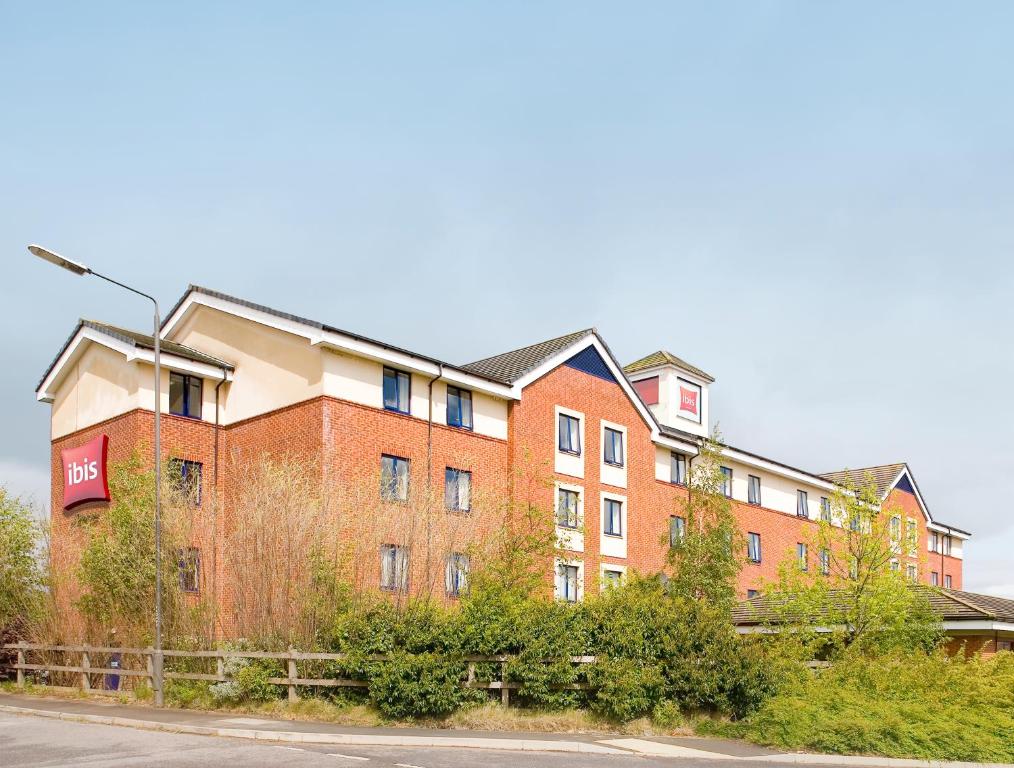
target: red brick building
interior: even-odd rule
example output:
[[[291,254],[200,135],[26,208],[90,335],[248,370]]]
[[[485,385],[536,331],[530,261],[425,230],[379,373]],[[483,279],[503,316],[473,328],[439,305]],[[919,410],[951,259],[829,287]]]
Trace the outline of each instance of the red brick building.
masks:
[[[452,364],[193,285],[168,315],[162,329],[163,452],[212,504],[199,505],[193,523],[203,545],[193,547],[188,585],[199,591],[223,582],[225,537],[242,487],[237,468],[264,455],[301,455],[319,476],[322,487],[359,484],[395,515],[378,515],[368,538],[362,528],[341,528],[341,534],[372,542],[356,556],[364,585],[410,592],[427,577],[420,560],[440,560],[445,590],[452,595],[468,581],[468,542],[484,538],[495,520],[472,513],[484,500],[524,497],[554,514],[561,555],[546,570],[559,599],[577,600],[632,572],[656,572],[664,565],[670,532],[677,530],[687,478],[708,429],[710,375],[669,353],[657,352],[622,368],[595,329],[589,329],[467,364]],[[37,398],[52,405],[52,501],[55,557],[72,562],[78,546],[72,511],[65,511],[61,451],[107,434],[112,462],[151,442],[154,401],[152,337],[82,320],[40,383]],[[787,558],[816,558],[802,547],[844,478],[844,473],[816,474],[731,446],[721,447],[727,490],[750,548],[739,586],[745,598]],[[961,589],[964,531],[934,519],[905,463],[855,471],[872,474],[884,503],[899,510],[899,524],[914,535],[916,546],[899,554],[899,565],[916,581]],[[427,514],[426,525],[459,531],[444,552],[421,546],[404,541],[406,527],[389,524],[400,508],[409,517],[418,513],[410,500],[439,499],[438,515]],[[520,485],[537,470],[544,480]]]

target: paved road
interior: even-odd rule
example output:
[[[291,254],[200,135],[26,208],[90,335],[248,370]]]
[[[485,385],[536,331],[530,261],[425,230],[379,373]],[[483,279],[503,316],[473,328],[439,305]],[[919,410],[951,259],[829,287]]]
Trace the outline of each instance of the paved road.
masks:
[[[325,745],[294,747],[251,743],[244,740],[153,732],[113,726],[67,722],[45,718],[0,713],[0,765],[4,768],[57,768],[63,766],[84,766],[88,768],[126,768],[137,766],[184,768],[203,766],[246,768],[265,768],[279,766],[298,768],[470,768],[477,766],[484,768],[671,768],[743,768],[743,764],[730,761],[639,757],[635,756],[550,753],[527,753],[445,748],[336,747]]]

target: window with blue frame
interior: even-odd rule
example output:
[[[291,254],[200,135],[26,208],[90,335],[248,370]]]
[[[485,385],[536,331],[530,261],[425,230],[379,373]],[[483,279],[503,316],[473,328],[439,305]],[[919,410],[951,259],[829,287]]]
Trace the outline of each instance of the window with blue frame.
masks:
[[[468,554],[458,553],[451,553],[447,558],[445,574],[445,584],[447,596],[459,597],[467,591],[470,560]]]
[[[722,476],[721,481],[721,491],[725,497],[730,498],[732,497],[732,489],[733,469],[723,466],[719,468]]]
[[[686,523],[686,518],[679,516],[670,516],[669,521],[669,540],[670,546],[676,546],[678,542],[682,539],[685,533]]]
[[[759,476],[748,475],[748,503],[754,505],[761,505],[761,480]]]
[[[199,593],[200,549],[192,547],[177,550],[178,568],[178,582],[181,591],[187,593]]]
[[[182,374],[171,371],[169,375],[169,410],[171,414],[191,418],[200,419],[202,415],[202,403],[203,381],[200,377]]]
[[[624,463],[623,436],[622,431],[606,427],[604,430],[604,461],[608,464],[622,467]]]
[[[447,425],[470,430],[473,429],[472,404],[472,393],[468,390],[461,389],[453,386],[447,386]]]
[[[169,459],[169,480],[173,488],[185,500],[195,506],[200,506],[201,502],[202,471],[204,466],[199,462],[177,459]]]
[[[671,482],[678,485],[687,485],[687,458],[685,454],[675,452],[671,452],[671,464],[670,468],[671,474]]]
[[[759,533],[750,532],[748,533],[747,550],[747,556],[749,561],[755,563],[761,563],[761,537]]]
[[[579,524],[579,495],[577,491],[560,488],[558,492],[556,524],[561,527],[576,529]]]
[[[559,428],[559,451],[575,455],[581,455],[580,420],[576,417],[561,413],[558,420]]]
[[[466,512],[470,511],[471,485],[472,472],[447,467],[445,471],[445,507],[450,510]]]
[[[384,366],[383,373],[383,389],[384,409],[405,414],[410,414],[410,400],[411,378],[408,373],[390,368]]]
[[[381,495],[384,500],[393,501],[407,501],[409,496],[409,459],[388,455],[381,455]]]
[[[579,576],[579,570],[578,566],[565,564],[561,564],[558,568],[557,577],[557,593],[560,598],[567,602],[577,602],[578,598]]]
[[[617,500],[607,498],[604,501],[604,524],[603,531],[605,535],[614,536],[622,536],[622,502]]]

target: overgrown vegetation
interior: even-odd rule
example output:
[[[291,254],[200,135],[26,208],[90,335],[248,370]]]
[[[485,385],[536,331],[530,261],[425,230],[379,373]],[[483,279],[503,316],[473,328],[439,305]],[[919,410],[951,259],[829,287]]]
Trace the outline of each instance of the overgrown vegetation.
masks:
[[[938,649],[941,629],[926,600],[893,564],[912,551],[869,486],[843,488],[809,546],[819,565],[803,570],[793,557],[763,593],[776,611],[775,633],[743,638],[729,622],[745,547],[730,503],[723,493],[717,443],[709,442],[693,464],[686,495],[672,512],[683,523],[659,534],[669,545],[667,565],[661,574],[631,574],[626,583],[574,604],[553,600],[548,575],[558,547],[545,468],[528,465],[511,478],[512,497],[474,498],[472,513],[441,529],[433,523],[448,516],[428,492],[414,496],[413,509],[361,506],[364,497],[376,498],[376,478],[367,479],[368,489],[324,490],[318,470],[277,458],[254,465],[235,504],[240,522],[224,528],[226,561],[220,569],[215,545],[217,500],[208,492],[199,506],[167,469],[163,537],[167,554],[198,543],[209,554],[200,566],[201,593],[187,595],[175,553],[163,558],[167,646],[209,648],[223,617],[215,611],[222,593],[234,596],[226,608],[232,632],[246,638],[235,648],[277,650],[288,646],[344,654],[342,661],[300,661],[302,677],[362,679],[366,687],[299,691],[304,701],[286,704],[282,663],[271,659],[229,659],[226,683],[174,680],[166,692],[174,705],[315,716],[349,724],[416,722],[501,727],[507,715],[480,686],[505,674],[511,685],[511,722],[521,729],[541,722],[568,729],[610,728],[675,729],[696,721],[700,728],[787,748],[963,760],[1010,760],[1014,734],[1014,658],[948,659]],[[112,503],[104,514],[77,514],[83,554],[72,566],[78,592],[55,600],[65,581],[48,571],[29,508],[0,491],[0,624],[37,639],[106,641],[113,627],[125,645],[150,642],[154,573],[152,477],[137,457],[112,468]],[[415,542],[414,595],[363,589],[362,555],[391,540]],[[441,599],[443,552],[466,550],[473,564],[467,589],[453,605]],[[213,661],[178,659],[171,663],[192,672],[213,672]],[[64,619],[71,604],[86,622],[78,634]],[[802,662],[815,657],[830,660],[830,667],[813,673]],[[472,656],[494,657],[471,665],[476,688],[464,685]],[[359,517],[341,516],[348,504],[359,505]],[[469,545],[465,524],[483,531]],[[594,664],[572,663],[585,654],[597,657]],[[410,518],[413,530],[396,528]]]

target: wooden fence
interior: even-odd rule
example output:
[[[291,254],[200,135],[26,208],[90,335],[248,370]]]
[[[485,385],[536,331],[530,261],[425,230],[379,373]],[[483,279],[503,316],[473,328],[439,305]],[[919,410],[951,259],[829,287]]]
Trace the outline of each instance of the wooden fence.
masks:
[[[18,688],[26,685],[26,672],[41,672],[77,675],[77,686],[86,691],[93,690],[92,675],[117,675],[129,678],[143,678],[154,691],[156,685],[155,666],[157,653],[153,648],[123,648],[106,646],[50,645],[21,642],[2,646],[3,650],[16,652],[16,663],[6,665],[0,658],[0,667],[15,670]],[[368,681],[351,678],[301,678],[297,667],[300,662],[316,661],[320,662],[348,660],[348,654],[304,652],[291,648],[284,652],[215,650],[190,651],[174,650],[161,650],[165,665],[175,659],[215,659],[216,673],[188,672],[164,668],[163,677],[167,680],[189,680],[213,682],[229,682],[235,679],[227,674],[226,659],[267,659],[284,662],[286,676],[269,678],[271,684],[287,687],[289,702],[298,700],[297,688],[368,687]],[[507,672],[508,656],[466,656],[461,659],[466,665],[466,677],[461,684],[466,687],[500,691],[502,703],[509,704],[510,691],[521,687],[521,683],[509,681]],[[498,670],[499,679],[486,681],[477,679],[478,664],[491,665]],[[92,660],[108,657],[119,653],[121,667],[92,666]],[[28,663],[29,654],[36,656],[58,654],[63,657],[60,664],[45,659],[42,663]],[[573,665],[594,664],[596,656],[574,656],[569,659]],[[572,683],[553,687],[568,690],[583,690],[589,687],[587,683]],[[382,655],[360,657],[368,662],[383,662],[391,657]],[[123,656],[138,659],[134,668],[123,666]],[[68,655],[79,656],[79,664],[66,664]]]

